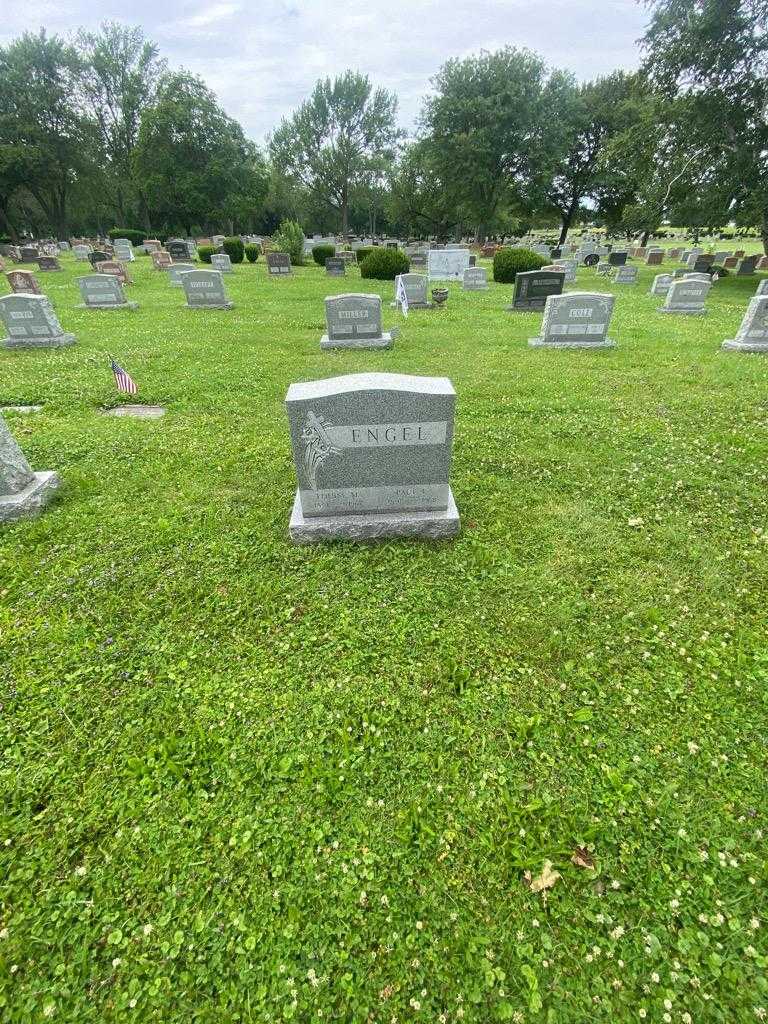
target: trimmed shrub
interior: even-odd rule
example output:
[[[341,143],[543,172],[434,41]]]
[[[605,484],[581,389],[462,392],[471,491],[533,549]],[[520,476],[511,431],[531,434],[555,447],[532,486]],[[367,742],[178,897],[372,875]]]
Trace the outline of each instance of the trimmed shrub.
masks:
[[[200,245],[197,249],[198,256],[203,263],[211,264],[211,256],[218,250],[212,245]]]
[[[277,233],[273,236],[272,249],[275,251],[288,253],[293,266],[304,266],[304,234],[299,222],[287,219],[282,221]]]
[[[244,247],[246,257],[249,263],[255,263],[260,255],[261,251],[260,245],[257,243],[247,243]]]
[[[358,264],[362,263],[362,262],[370,253],[374,251],[374,247],[369,246],[365,246],[357,249],[356,256]]]
[[[529,250],[521,248],[500,248],[493,257],[493,280],[498,283],[514,283],[517,273],[538,270],[549,264],[549,260]]]
[[[315,262],[318,266],[324,267],[326,258],[331,258],[335,256],[335,246],[331,244],[320,244],[312,247],[312,255]]]
[[[113,241],[117,238],[125,238],[129,240],[133,246],[137,246],[141,245],[147,236],[146,232],[134,229],[116,228],[108,230],[108,237]]]
[[[361,278],[384,280],[394,280],[400,273],[407,273],[410,267],[410,262],[407,256],[400,250],[381,247],[375,247],[364,259],[360,265]]]
[[[222,246],[223,250],[230,258],[231,264],[238,264],[242,263],[245,255],[244,245],[242,241],[239,237],[232,236],[224,239]]]

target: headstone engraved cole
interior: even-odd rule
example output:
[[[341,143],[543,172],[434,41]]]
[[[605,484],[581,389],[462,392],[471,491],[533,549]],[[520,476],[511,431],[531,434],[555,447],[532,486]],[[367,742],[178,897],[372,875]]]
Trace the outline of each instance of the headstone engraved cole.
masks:
[[[269,276],[280,276],[289,275],[293,272],[289,253],[279,252],[268,252],[266,258],[268,272]]]
[[[325,305],[327,332],[322,338],[320,344],[321,349],[351,348],[392,348],[393,340],[391,333],[382,332],[381,298],[374,294],[344,294],[326,297]]]
[[[60,485],[60,480],[57,474],[51,471],[33,472],[2,416],[0,416],[0,523],[7,523],[36,515],[49,500]]]
[[[188,308],[232,309],[234,305],[227,297],[221,273],[215,270],[192,270],[181,274],[181,281],[185,294]]]
[[[427,275],[430,281],[451,280],[462,280],[464,272],[469,266],[469,260],[470,254],[468,249],[449,249],[439,250],[429,249],[427,256]]]
[[[77,278],[83,301],[79,308],[92,309],[138,309],[138,303],[126,300],[120,280],[116,276],[109,274],[95,274],[85,277]]]
[[[43,294],[39,284],[33,273],[28,271],[20,270],[16,271],[9,271],[6,276],[13,293],[25,293],[39,295]]]
[[[487,271],[483,268],[471,267],[464,271],[462,286],[464,291],[481,290],[488,290]]]
[[[366,373],[291,385],[285,398],[298,484],[289,531],[294,543],[310,543],[336,539],[363,540],[384,537],[418,537],[436,539],[456,536],[461,524],[449,483],[456,395],[449,379],[380,373]]]
[[[50,348],[70,345],[75,343],[75,335],[64,332],[48,299],[45,295],[14,294],[0,298],[0,318],[8,333],[7,337],[0,340],[0,344],[7,348]]]
[[[507,311],[520,311],[543,310],[547,299],[550,295],[558,295],[562,293],[565,274],[561,271],[550,271],[540,270],[518,273],[515,278],[515,287],[512,305],[505,307]]]
[[[675,313],[693,315],[702,315],[707,312],[704,303],[711,287],[711,282],[685,278],[674,280],[667,293],[664,305],[659,311],[665,313]]]
[[[750,301],[743,319],[735,338],[723,342],[722,346],[723,350],[768,354],[768,294],[754,296]]]
[[[550,296],[546,303],[540,336],[529,339],[529,345],[536,347],[575,348],[615,348],[615,342],[606,336],[615,300],[612,294],[573,292],[567,294]]]

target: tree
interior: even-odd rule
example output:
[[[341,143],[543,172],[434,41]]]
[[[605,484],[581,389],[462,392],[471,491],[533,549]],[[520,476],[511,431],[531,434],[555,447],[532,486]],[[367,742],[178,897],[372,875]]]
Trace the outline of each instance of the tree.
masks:
[[[183,225],[190,234],[193,226],[226,221],[232,234],[231,220],[254,217],[267,192],[267,173],[255,145],[245,138],[239,124],[227,116],[201,79],[184,72],[166,76],[160,84],[155,103],[142,114],[134,161],[135,172],[142,178],[151,209],[160,219],[171,227]]]
[[[433,150],[427,142],[417,141],[408,147],[401,160],[392,173],[390,181],[390,205],[393,220],[404,227],[408,234],[433,235],[440,239],[446,238],[461,220],[458,207],[453,197],[450,182],[444,179],[432,158]]]
[[[83,102],[96,121],[106,162],[105,184],[112,198],[120,225],[128,226],[132,218],[131,203],[138,198],[145,227],[149,229],[147,204],[140,183],[135,177],[132,159],[137,143],[142,112],[153,102],[157,87],[167,65],[159,58],[157,45],[146,40],[141,30],[105,21],[97,34],[82,30],[76,35],[83,70],[77,81]]]
[[[543,60],[529,51],[508,47],[498,52],[447,61],[433,81],[435,95],[427,101],[420,121],[423,141],[430,148],[432,164],[447,184],[454,204],[463,206],[475,221],[478,240],[505,202],[530,206],[537,202],[544,183],[543,169],[553,163],[556,152],[563,143],[558,125],[558,108],[571,80],[558,71],[548,76]]]
[[[695,151],[707,172],[707,185],[711,197],[710,218],[718,214],[721,223],[731,218],[742,224],[759,223],[764,247],[768,254],[768,57],[768,2],[764,0],[650,0],[652,19],[643,41],[647,54],[644,70],[650,82],[660,91],[669,105],[669,117],[676,123],[678,134],[685,135],[689,152]],[[692,164],[693,179],[687,183],[688,191],[695,187],[698,168]]]
[[[595,200],[605,171],[604,157],[609,139],[620,131],[626,131],[628,115],[632,110],[632,99],[635,88],[635,78],[619,71],[609,76],[580,86],[574,86],[566,93],[559,115],[565,138],[561,148],[562,156],[552,169],[546,201],[559,213],[561,220],[560,245],[564,244],[569,229],[585,200]]]
[[[283,119],[271,138],[269,145],[272,163],[295,184],[304,187],[339,214],[342,234],[348,232],[350,204],[354,191],[365,187],[372,175],[379,171],[384,163],[394,159],[400,134],[395,125],[397,101],[393,93],[381,88],[374,90],[368,77],[352,71],[346,71],[342,76],[318,81],[311,95],[289,119]]]
[[[0,50],[0,80],[3,84],[0,94],[0,150],[4,152],[2,176],[7,189],[22,167],[24,175],[23,188],[32,195],[41,208],[48,226],[62,238],[68,233],[68,201],[78,182],[95,172],[94,155],[98,150],[94,124],[78,108],[75,102],[77,80],[82,70],[81,63],[75,50],[57,37],[48,37],[43,29],[36,35],[27,33]]]

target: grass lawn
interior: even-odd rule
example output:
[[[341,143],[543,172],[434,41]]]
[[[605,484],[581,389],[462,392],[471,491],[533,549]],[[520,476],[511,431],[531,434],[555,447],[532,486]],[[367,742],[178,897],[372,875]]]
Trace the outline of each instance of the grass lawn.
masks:
[[[511,285],[468,294],[452,284],[447,310],[401,315],[388,307],[393,283],[331,279],[312,264],[286,280],[267,280],[263,258],[225,278],[234,311],[193,311],[143,255],[131,266],[137,312],[83,311],[74,279],[89,270],[65,256],[63,273],[37,275],[77,345],[60,351],[0,352],[0,402],[43,404],[39,414],[5,416],[34,468],[60,471],[63,490],[41,517],[0,533],[0,1019],[4,1022],[349,1022],[747,1022],[768,1009],[767,855],[768,359],[718,351],[736,330],[761,276],[723,279],[711,290],[706,317],[664,316],[649,289],[653,276],[672,267],[641,267],[638,286],[616,286],[581,268],[577,288],[618,294],[610,333],[619,347],[607,352],[529,350],[542,314],[505,314]],[[286,538],[295,484],[283,399],[289,383],[363,370],[450,376],[458,395],[452,483],[464,530],[453,543],[393,542],[296,548]],[[386,326],[402,327],[392,351],[320,353],[326,293],[380,291]],[[141,402],[165,405],[168,415],[154,422],[103,417],[100,408],[117,403],[107,352],[135,376]],[[560,876],[549,890],[531,890],[546,860]],[[571,862],[576,847],[588,847],[593,869]]]

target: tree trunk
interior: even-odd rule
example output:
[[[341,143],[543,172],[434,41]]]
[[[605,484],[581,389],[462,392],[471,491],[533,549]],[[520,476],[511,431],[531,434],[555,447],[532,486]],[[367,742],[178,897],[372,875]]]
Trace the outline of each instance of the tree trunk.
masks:
[[[568,209],[561,215],[561,230],[558,243],[558,246],[562,246],[565,242],[571,225],[579,204],[579,199],[574,197],[569,205]]]
[[[761,238],[764,249],[764,253],[768,256],[768,209],[764,213],[761,228]]]
[[[647,243],[650,233],[648,230],[644,230],[641,236],[641,242],[640,240],[641,247],[645,247]]]

